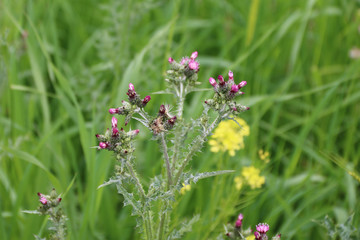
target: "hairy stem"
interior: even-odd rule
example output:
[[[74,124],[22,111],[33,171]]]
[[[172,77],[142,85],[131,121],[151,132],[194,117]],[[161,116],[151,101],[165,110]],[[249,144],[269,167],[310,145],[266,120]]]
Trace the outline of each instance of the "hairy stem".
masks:
[[[167,177],[168,179],[167,186],[168,190],[169,188],[172,184],[172,176],[171,172],[169,159],[167,147],[165,140],[164,134],[163,132],[160,134],[161,138],[161,145],[163,149],[163,152],[166,165]]]
[[[126,165],[131,175],[135,180],[136,181],[136,185],[141,195],[142,200],[145,201],[145,198],[146,196],[143,188],[138,177],[133,169],[132,165],[128,162],[130,161],[126,161]]]
[[[164,210],[165,206],[162,210],[163,213],[162,214],[160,218],[159,228],[158,233],[158,238],[156,239],[161,240],[162,240],[164,232],[164,229],[166,217],[166,212]]]
[[[183,83],[180,83],[179,91],[177,91],[178,103],[178,109],[177,116],[180,122],[181,120],[182,122],[182,117],[184,105],[185,98],[187,93],[186,88],[186,86],[184,90],[184,86]],[[171,168],[172,172],[176,171],[175,170],[176,164],[178,159],[178,155],[180,146],[180,142],[178,140],[181,134],[181,130],[180,129],[176,131],[175,132],[175,143],[173,147],[172,167]]]
[[[221,115],[218,115],[216,118],[208,128],[203,131],[203,133],[200,138],[195,138],[191,144],[191,148],[181,165],[179,170],[174,179],[174,184],[177,184],[185,167],[186,167],[188,163],[192,158],[192,157],[196,152],[199,148],[201,148],[205,139],[219,123],[222,120]]]

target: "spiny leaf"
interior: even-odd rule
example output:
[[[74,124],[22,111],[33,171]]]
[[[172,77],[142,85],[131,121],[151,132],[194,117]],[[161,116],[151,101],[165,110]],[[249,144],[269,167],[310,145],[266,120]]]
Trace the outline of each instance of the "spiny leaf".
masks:
[[[188,175],[189,173],[183,174],[185,175],[184,182],[186,184],[190,184],[191,181],[195,183],[199,180],[202,179],[219,175],[231,173],[236,172],[233,170],[220,170],[222,171],[218,171],[208,172],[198,173],[194,175],[193,174]],[[187,174],[188,176],[186,176]]]

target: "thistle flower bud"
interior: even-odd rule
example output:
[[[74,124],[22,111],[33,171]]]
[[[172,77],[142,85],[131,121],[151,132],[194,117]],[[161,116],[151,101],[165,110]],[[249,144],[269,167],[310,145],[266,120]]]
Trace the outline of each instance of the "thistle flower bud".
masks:
[[[228,72],[229,80],[233,80],[233,72],[231,71]]]
[[[224,77],[221,75],[218,76],[219,83],[220,85],[224,85],[225,84]]]
[[[166,111],[166,109],[165,105],[162,104],[159,109],[159,111],[158,115],[161,116],[165,115]]]
[[[112,128],[116,128],[117,126],[117,118],[113,117],[112,118]]]
[[[109,111],[110,114],[114,114],[118,113],[118,109],[114,108],[110,108]]]
[[[188,64],[190,69],[193,70],[197,71],[198,69],[199,71],[199,63],[192,59],[188,62],[190,63]]]
[[[255,231],[254,234],[256,240],[260,240],[261,238],[261,236],[259,232]]]
[[[119,132],[118,128],[112,128],[112,136],[115,137],[119,134]]]
[[[104,142],[100,142],[99,145],[99,149],[103,149],[107,148],[108,145]]]
[[[132,83],[129,83],[129,90],[134,91],[135,91],[134,86]]]
[[[48,201],[47,200],[44,196],[41,196],[39,200],[41,204],[46,205]]]
[[[57,199],[58,201],[59,204],[62,200],[62,198],[59,198]]]
[[[183,65],[190,60],[189,59],[188,57],[183,58],[185,57],[183,57],[180,63],[182,65]]]
[[[235,84],[231,86],[231,92],[233,93],[237,93],[239,90],[238,86]]]
[[[211,77],[209,79],[210,84],[214,87],[216,87],[217,83],[215,79]]]
[[[241,219],[237,219],[236,224],[235,222],[235,227],[238,228],[240,228],[242,225],[242,220]]]
[[[257,225],[256,224],[256,228],[258,232],[262,233],[266,233],[269,229],[269,225],[265,223],[261,223]]]
[[[174,59],[170,57],[169,56],[168,61],[170,64],[174,62]]]
[[[195,60],[197,58],[198,54],[198,52],[196,51],[192,53],[190,58]]]
[[[143,103],[143,107],[144,106],[151,100],[151,98],[149,95],[145,97],[142,103]]]
[[[175,124],[177,117],[175,116],[171,118],[168,120],[168,123],[172,126]]]
[[[245,86],[246,86],[247,82],[245,81],[241,81],[238,85],[238,87],[239,89]]]

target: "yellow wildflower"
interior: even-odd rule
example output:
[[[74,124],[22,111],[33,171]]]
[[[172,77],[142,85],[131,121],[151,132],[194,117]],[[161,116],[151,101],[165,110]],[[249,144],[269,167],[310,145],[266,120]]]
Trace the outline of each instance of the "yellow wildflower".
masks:
[[[183,186],[180,190],[180,194],[184,195],[186,192],[191,190],[191,185],[187,184],[186,186],[184,183],[182,184]]]
[[[253,235],[249,235],[251,236],[246,237],[246,240],[255,240],[255,236]]]
[[[236,189],[239,190],[242,188],[243,183],[243,179],[239,176],[238,176],[234,178],[235,186]]]
[[[242,171],[242,175],[244,179],[244,181],[252,188],[250,189],[260,188],[265,182],[265,177],[261,176],[260,175],[260,170],[252,166],[248,167],[244,167]]]
[[[261,148],[258,153],[261,160],[262,160],[266,163],[267,163],[271,160],[269,159],[270,155],[269,152],[265,151],[265,153]]]
[[[234,119],[241,125],[239,126],[235,121],[231,120],[222,121],[215,130],[213,136],[212,134],[211,139],[209,142],[212,152],[220,152],[218,151],[224,152],[228,151],[230,156],[235,156],[235,151],[239,150],[244,148],[244,136],[249,136],[250,132],[250,129],[246,122],[242,119],[237,117]]]

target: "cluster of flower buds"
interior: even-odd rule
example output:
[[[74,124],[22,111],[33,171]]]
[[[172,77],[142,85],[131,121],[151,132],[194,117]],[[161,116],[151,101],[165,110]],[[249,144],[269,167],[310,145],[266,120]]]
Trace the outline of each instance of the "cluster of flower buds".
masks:
[[[256,240],[268,240],[268,238],[266,234],[269,230],[269,225],[265,223],[261,223],[255,226],[257,231],[253,232],[250,227],[249,229],[243,230],[243,226],[242,222],[243,220],[243,216],[240,212],[234,226],[230,226],[226,229],[231,229],[233,230],[228,232],[227,231],[226,236],[231,239],[237,239],[241,240],[248,239],[253,233]],[[280,240],[282,234],[278,234],[271,239],[273,240]]]
[[[143,99],[141,99],[139,94],[136,93],[134,86],[131,82],[129,86],[128,92],[126,93],[128,96],[129,102],[125,101],[122,101],[122,106],[117,108],[110,108],[108,113],[113,114],[126,115],[127,117],[125,123],[126,126],[128,122],[131,118],[131,117],[138,108],[144,108],[151,99],[152,98],[148,95]]]
[[[249,110],[249,108],[233,101],[236,96],[245,94],[239,90],[244,87],[248,83],[245,81],[241,81],[238,85],[234,81],[233,72],[229,70],[228,77],[229,77],[228,81],[225,81],[224,77],[221,75],[218,76],[218,81],[211,77],[209,80],[210,84],[213,86],[215,93],[213,99],[206,100],[205,103],[213,109],[217,111],[222,110],[225,104],[227,105],[231,113],[236,114]]]
[[[126,133],[122,127],[119,131],[117,124],[117,119],[114,117],[112,117],[112,128],[107,130],[104,135],[97,134],[96,136],[97,138],[100,142],[98,148],[99,149],[106,149],[110,151],[112,151],[117,154],[117,156],[121,158],[125,158],[128,154],[133,152],[134,148],[131,143],[131,140],[139,133],[138,129],[127,132]]]
[[[41,205],[38,209],[39,212],[43,214],[46,214],[49,209],[56,207],[59,205],[62,199],[62,198],[59,197],[54,188],[49,195],[45,195],[39,192],[37,194],[39,197],[39,201],[41,204]]]
[[[171,66],[171,69],[167,71],[167,76],[166,81],[177,84],[177,83],[186,81],[192,86],[196,84],[197,76],[198,71],[199,73],[200,66],[199,62],[196,59],[198,55],[198,51],[196,51],[192,53],[190,57],[183,57],[180,62],[176,62],[171,56],[168,60]]]
[[[161,105],[159,111],[157,118],[156,118],[150,123],[150,127],[155,135],[156,135],[162,132],[170,130],[174,127],[177,117],[169,114],[168,110],[165,105]]]

